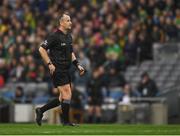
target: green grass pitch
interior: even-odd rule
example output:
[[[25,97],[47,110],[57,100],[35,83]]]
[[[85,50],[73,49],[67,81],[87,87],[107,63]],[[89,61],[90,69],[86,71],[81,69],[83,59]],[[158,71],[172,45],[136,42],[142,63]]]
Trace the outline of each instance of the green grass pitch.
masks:
[[[0,124],[0,135],[48,135],[180,135],[180,125],[131,125],[111,124],[102,124],[98,125],[94,124],[83,124],[77,127],[64,127],[60,125],[52,125],[44,124],[40,127],[35,124]]]

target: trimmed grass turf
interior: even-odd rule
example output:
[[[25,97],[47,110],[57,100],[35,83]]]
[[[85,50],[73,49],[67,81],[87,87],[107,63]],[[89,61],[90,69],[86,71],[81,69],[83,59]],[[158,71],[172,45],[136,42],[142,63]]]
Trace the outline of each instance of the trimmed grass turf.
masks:
[[[83,124],[77,127],[64,127],[60,125],[50,125],[44,124],[40,127],[35,124],[0,124],[0,135],[14,135],[12,134],[21,135],[57,135],[55,134],[64,135],[154,135],[180,135],[180,125],[128,125],[112,124],[108,124],[104,125],[104,124],[99,125],[91,124],[92,125]]]

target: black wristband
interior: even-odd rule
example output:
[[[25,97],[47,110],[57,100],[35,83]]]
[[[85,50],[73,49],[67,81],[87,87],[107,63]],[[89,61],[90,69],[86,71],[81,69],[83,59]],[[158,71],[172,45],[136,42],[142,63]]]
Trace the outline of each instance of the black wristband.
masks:
[[[52,62],[50,60],[47,64],[48,66],[52,64]]]
[[[72,62],[74,66],[78,67],[79,63],[76,59],[73,61]]]

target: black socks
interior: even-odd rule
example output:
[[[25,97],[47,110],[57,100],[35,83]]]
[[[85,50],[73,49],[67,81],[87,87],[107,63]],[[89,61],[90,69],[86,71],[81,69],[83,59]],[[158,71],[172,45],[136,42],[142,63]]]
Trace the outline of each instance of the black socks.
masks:
[[[62,111],[62,115],[61,116],[63,120],[63,123],[69,123],[69,114],[70,104],[70,100],[63,100],[62,103],[60,102],[58,98],[57,98],[53,99],[53,100],[49,102],[45,105],[40,108],[41,112],[43,113],[48,110],[58,106],[61,104]]]
[[[64,123],[69,123],[69,114],[70,104],[70,100],[63,100],[61,105],[62,109],[62,114],[64,121]]]
[[[52,100],[45,105],[40,108],[41,112],[43,113],[48,110],[58,106],[61,104],[59,100],[59,98],[56,98]]]

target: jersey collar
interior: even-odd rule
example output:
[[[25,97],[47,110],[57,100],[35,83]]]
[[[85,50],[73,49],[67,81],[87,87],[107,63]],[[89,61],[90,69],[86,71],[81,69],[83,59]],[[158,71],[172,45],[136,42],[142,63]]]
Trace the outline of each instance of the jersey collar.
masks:
[[[64,35],[68,35],[69,33],[69,32],[66,34],[62,32],[59,28],[57,28],[56,32],[58,32]]]

